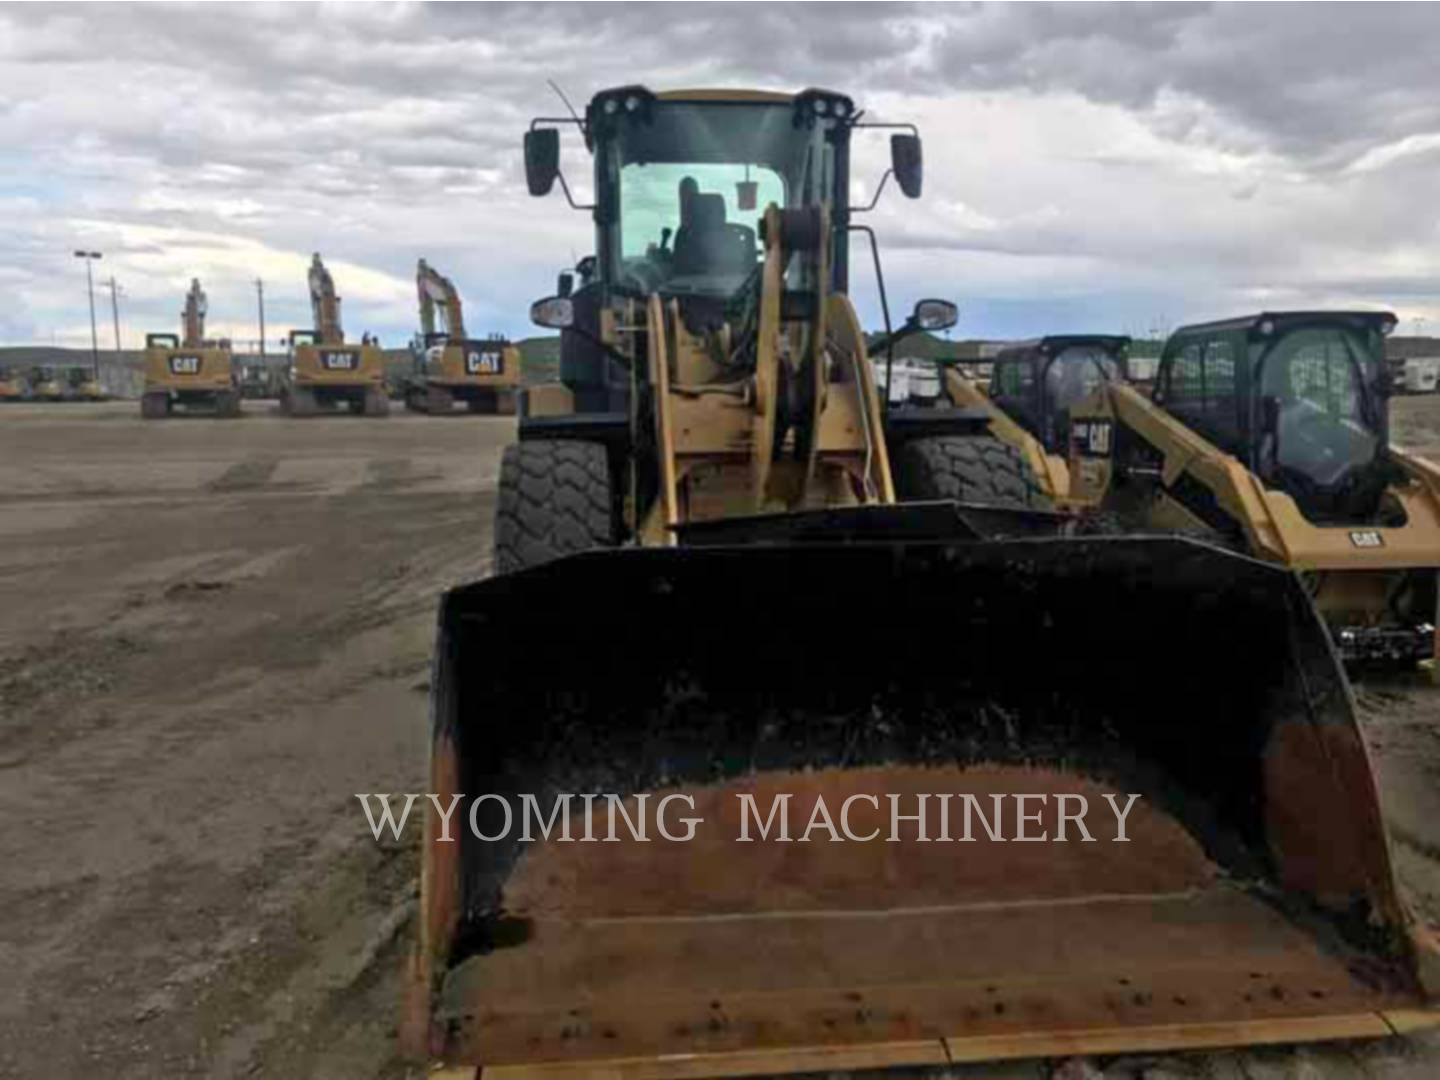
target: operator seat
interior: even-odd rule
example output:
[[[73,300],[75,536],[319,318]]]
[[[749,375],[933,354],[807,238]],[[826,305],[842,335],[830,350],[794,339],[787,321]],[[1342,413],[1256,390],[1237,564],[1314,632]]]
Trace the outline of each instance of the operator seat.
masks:
[[[714,193],[698,193],[690,199],[689,221],[682,224],[675,237],[673,271],[676,275],[715,274],[746,274],[755,266],[757,253],[754,229],[745,225],[727,222],[724,196]]]

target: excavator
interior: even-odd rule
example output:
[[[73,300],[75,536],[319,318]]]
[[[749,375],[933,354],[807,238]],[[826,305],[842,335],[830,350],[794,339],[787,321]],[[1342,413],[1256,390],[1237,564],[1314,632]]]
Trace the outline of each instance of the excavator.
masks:
[[[996,358],[988,393],[947,370],[948,398],[959,406],[991,409],[993,432],[1019,452],[1027,467],[1025,478],[1038,497],[1075,512],[1089,528],[1180,532],[1209,540],[1298,571],[1345,661],[1354,668],[1432,663],[1436,656],[1437,582],[1440,578],[1440,467],[1390,444],[1384,340],[1397,321],[1386,312],[1300,311],[1273,312],[1182,327],[1166,341],[1149,398],[1123,379],[1125,338],[1059,336],[1004,349]]]
[[[451,412],[456,401],[463,402],[471,413],[515,413],[515,398],[520,382],[520,351],[499,336],[472,340],[466,333],[461,299],[452,281],[434,269],[423,258],[418,261],[416,276],[421,325],[415,372],[403,391],[407,409],[435,414]]]
[[[147,333],[144,359],[145,380],[141,398],[141,416],[147,420],[169,417],[177,407],[218,417],[234,418],[240,415],[241,401],[236,383],[229,340],[208,340],[205,335],[205,322],[208,312],[208,298],[196,277],[189,287],[182,313],[182,335],[167,333]]]
[[[313,255],[307,276],[313,317],[313,330],[292,330],[288,337],[290,363],[288,375],[280,392],[280,409],[289,416],[306,417],[344,405],[352,412],[369,416],[387,416],[390,402],[384,388],[385,364],[382,349],[366,341],[360,344],[346,343],[341,321],[341,302],[331,275],[318,252]]]
[[[403,1044],[442,1077],[721,1077],[851,1073],[967,1062],[1385,1036],[1440,1023],[1440,948],[1403,902],[1352,693],[1303,582],[1284,569],[1187,536],[1071,535],[1068,516],[1011,500],[944,497],[958,476],[1012,471],[1016,458],[980,409],[886,406],[875,380],[901,336],[954,324],[954,304],[924,299],[895,327],[880,272],[867,303],[887,324],[869,350],[850,292],[851,243],[879,271],[879,240],[863,219],[892,176],[906,197],[922,194],[922,146],[914,126],[873,122],[843,93],[620,88],[599,92],[579,118],[536,118],[523,142],[530,193],[573,192],[560,170],[560,129],[573,129],[593,156],[594,278],[533,305],[534,322],[561,331],[560,381],[522,392],[516,442],[504,450],[496,508],[493,576],[451,589],[442,597],[431,683],[431,754],[417,932],[406,976]],[[868,204],[851,200],[852,139],[888,133],[891,163]]]

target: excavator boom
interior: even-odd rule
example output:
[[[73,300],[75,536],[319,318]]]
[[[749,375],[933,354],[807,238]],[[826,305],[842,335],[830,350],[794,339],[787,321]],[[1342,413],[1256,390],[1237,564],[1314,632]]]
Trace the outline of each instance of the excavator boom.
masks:
[[[182,327],[183,331],[182,344],[185,348],[196,349],[203,348],[205,343],[205,321],[208,311],[208,299],[201,286],[199,280],[194,278],[187,293],[185,305],[182,315]]]
[[[308,282],[314,327],[318,343],[325,345],[339,345],[344,343],[344,335],[341,323],[341,300],[336,292],[333,279],[317,251],[313,256],[308,275]]]
[[[422,332],[427,339],[437,332],[437,312],[442,333],[452,340],[461,341],[466,338],[462,303],[457,290],[450,280],[430,267],[424,259],[420,259],[417,266],[417,288],[419,299]]]

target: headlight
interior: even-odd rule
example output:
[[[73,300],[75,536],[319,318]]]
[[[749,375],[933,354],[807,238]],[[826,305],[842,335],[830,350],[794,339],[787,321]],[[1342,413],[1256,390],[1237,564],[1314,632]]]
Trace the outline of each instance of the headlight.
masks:
[[[604,102],[602,107],[603,111],[606,115],[614,115],[619,111],[620,105],[619,101],[614,98],[607,98]]]
[[[639,96],[631,95],[625,99],[624,106],[627,112],[634,112],[639,108],[640,102]]]
[[[574,312],[572,299],[558,296],[539,300],[531,306],[531,321],[540,326],[552,329],[567,329],[573,324]]]

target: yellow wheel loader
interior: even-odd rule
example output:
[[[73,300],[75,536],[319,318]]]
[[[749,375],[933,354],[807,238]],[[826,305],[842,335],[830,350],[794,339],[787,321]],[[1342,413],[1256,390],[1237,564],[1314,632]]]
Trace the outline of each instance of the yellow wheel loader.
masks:
[[[208,340],[205,335],[205,320],[208,313],[208,299],[197,278],[192,281],[182,313],[183,336],[164,333],[147,333],[144,360],[144,386],[141,398],[141,415],[148,420],[169,417],[176,408],[227,418],[240,416],[241,401],[228,340]]]
[[[27,395],[25,380],[8,367],[0,367],[0,403],[14,403],[24,401]]]
[[[307,417],[343,406],[353,413],[383,417],[389,413],[389,399],[385,389],[385,366],[383,350],[366,340],[359,344],[346,343],[341,322],[341,302],[328,269],[324,266],[319,253],[315,253],[307,276],[315,329],[291,331],[288,337],[290,360],[287,376],[280,392],[280,409],[289,416]]]
[[[66,400],[90,402],[99,402],[108,400],[108,396],[99,380],[97,372],[90,368],[82,367],[72,367],[67,370],[65,391]]]
[[[1102,391],[1067,410],[1068,502],[1096,509],[1123,531],[1163,529],[1203,537],[1298,571],[1344,658],[1351,662],[1412,663],[1434,658],[1440,552],[1440,467],[1390,444],[1384,338],[1396,321],[1388,312],[1272,312],[1184,328],[1170,337],[1162,355],[1152,401],[1117,379],[1105,380]]]
[[[1300,580],[1282,569],[1183,537],[1068,537],[1008,479],[1024,472],[979,409],[884,408],[848,285],[851,234],[880,256],[850,197],[850,141],[874,128],[842,94],[650,90],[633,85],[597,94],[581,120],[535,120],[524,142],[528,187],[543,196],[559,178],[559,126],[574,124],[593,155],[596,272],[582,289],[536,303],[534,320],[562,331],[561,382],[527,389],[497,495],[494,577],[453,589],[442,598],[432,684],[432,750],[417,941],[408,973],[404,1043],[456,1077],[697,1077],[827,1073],[971,1061],[1376,1036],[1439,1022],[1440,953],[1399,900],[1374,782],[1345,676]],[[892,172],[907,196],[921,192],[920,137],[906,126],[891,130]],[[952,324],[954,305],[925,301],[875,352],[908,330]],[[1084,836],[1066,817],[1083,804],[1102,809]],[[1130,806],[1124,838],[1100,821]]]
[[[519,350],[499,336],[473,340],[466,334],[462,303],[454,284],[420,258],[417,267],[417,288],[420,302],[421,332],[415,358],[416,370],[405,386],[404,399],[408,409],[434,414],[451,412],[456,402],[462,402],[471,413],[513,414],[521,375]]]
[[[28,379],[30,400],[48,402],[56,402],[64,399],[64,390],[58,374],[54,368],[45,366],[36,366],[31,368]]]

